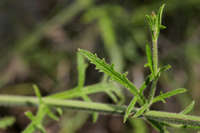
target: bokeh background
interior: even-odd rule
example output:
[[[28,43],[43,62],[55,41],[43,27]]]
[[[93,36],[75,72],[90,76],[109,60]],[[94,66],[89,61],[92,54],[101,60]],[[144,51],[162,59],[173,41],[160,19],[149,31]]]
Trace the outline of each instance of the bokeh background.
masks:
[[[164,11],[163,24],[167,26],[167,29],[161,31],[159,42],[159,65],[171,64],[172,68],[169,72],[163,74],[159,82],[158,88],[164,92],[181,87],[189,89],[187,93],[168,99],[166,104],[159,103],[153,106],[153,109],[162,110],[173,112],[179,112],[194,99],[196,102],[193,114],[200,115],[200,33],[200,0],[185,0],[181,1],[177,0],[100,0],[19,0],[15,1],[11,0],[0,0],[0,94],[28,95],[34,95],[32,84],[36,84],[40,87],[41,91],[44,96],[56,92],[73,88],[77,84],[76,53],[78,48],[82,48],[98,54],[101,57],[105,57],[107,61],[114,63],[118,70],[122,72],[129,71],[128,77],[139,87],[148,71],[143,67],[146,62],[145,53],[145,43],[151,43],[150,33],[145,18],[145,14],[150,14],[153,10],[157,10],[163,3],[167,3]],[[45,126],[48,133],[157,133],[149,124],[139,120],[129,120],[126,124],[122,124],[123,118],[114,116],[100,116],[97,123],[92,123],[92,119],[89,114],[78,111],[64,110],[64,114],[59,122],[56,122],[47,118]],[[24,116],[24,112],[28,110],[36,111],[36,108],[23,107],[11,107],[13,108],[0,107],[0,116],[12,116],[16,117],[16,121],[13,125],[6,129],[1,129],[0,133],[18,133],[22,131],[30,121]],[[102,74],[96,71],[93,65],[89,65],[87,72],[86,85],[94,84],[101,81]],[[95,101],[102,102],[113,103],[105,94],[98,94],[92,97]],[[196,131],[189,130],[169,129],[175,133],[191,133]],[[130,101],[131,95],[125,92],[126,98],[125,105]]]

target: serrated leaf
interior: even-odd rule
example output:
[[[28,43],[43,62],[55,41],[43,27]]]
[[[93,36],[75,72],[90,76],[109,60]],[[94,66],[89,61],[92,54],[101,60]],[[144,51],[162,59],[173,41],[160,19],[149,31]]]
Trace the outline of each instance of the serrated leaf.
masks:
[[[138,97],[138,100],[140,104],[144,103],[143,98],[144,97],[140,95],[137,89],[133,83],[132,85],[132,82],[128,80],[124,74],[121,74],[114,70],[114,68],[110,65],[108,64],[103,60],[97,57],[96,55],[89,52],[85,50],[79,49],[79,52],[85,57],[93,64],[96,65],[96,69],[100,70],[100,72],[103,72],[108,75],[114,80],[120,83],[121,84],[131,92],[134,96]]]
[[[195,101],[192,101],[184,110],[179,113],[183,114],[187,114],[189,113],[193,110],[195,103]]]
[[[187,91],[185,88],[178,88],[180,89],[176,89],[162,94],[158,96],[153,99],[152,103],[157,103],[155,102],[162,101],[164,99],[174,96],[179,94],[184,93]]]
[[[137,101],[137,97],[134,97],[129,104],[127,108],[125,113],[123,122],[125,123],[126,122],[128,118],[131,113],[131,112],[135,106],[135,105]]]

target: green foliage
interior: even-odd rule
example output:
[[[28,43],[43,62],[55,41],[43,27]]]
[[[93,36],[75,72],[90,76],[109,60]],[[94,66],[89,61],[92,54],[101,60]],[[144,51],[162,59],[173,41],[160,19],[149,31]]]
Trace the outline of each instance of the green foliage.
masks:
[[[130,92],[138,98],[139,103],[144,103],[144,99],[142,95],[140,95],[138,90],[134,84],[126,78],[127,73],[122,74],[114,70],[114,66],[113,64],[111,65],[107,64],[104,59],[101,59],[96,56],[98,55],[95,55],[85,50],[79,49],[79,52],[85,57],[90,60],[91,63],[96,65],[96,69],[97,69],[102,72],[103,72],[111,77],[111,79],[112,79],[121,84],[128,89],[129,89]]]
[[[178,88],[180,89],[176,89],[163,94],[161,94],[153,99],[152,103],[157,103],[155,102],[166,100],[164,99],[169,98],[178,94],[185,93],[187,90],[184,88]]]
[[[181,112],[182,114],[186,114],[190,113],[193,109],[195,104],[195,101],[193,101],[182,111]]]
[[[6,117],[0,118],[0,129],[6,129],[10,126],[13,125],[16,120],[14,117],[8,116]]]
[[[152,12],[152,14],[150,15],[146,15],[146,18],[150,28],[152,36],[152,39],[153,41],[158,39],[159,33],[160,33],[160,29],[164,29],[167,28],[163,25],[162,24],[162,18],[163,10],[165,6],[165,4],[163,4],[160,8],[157,14],[154,13],[156,12]]]
[[[83,88],[84,87],[85,79],[85,73],[87,66],[87,64],[85,62],[83,56],[78,53],[77,52],[77,56],[78,70],[78,88],[76,89],[80,89],[79,90]],[[86,95],[84,95],[82,96],[83,100],[84,100],[88,102],[92,102],[92,100]],[[98,118],[98,114],[96,113],[97,112],[93,113],[93,122],[96,122]],[[110,96],[112,94],[111,92]]]
[[[155,95],[157,84],[162,73],[170,69],[171,65],[167,65],[160,67],[158,63],[158,39],[161,29],[165,29],[166,27],[162,25],[162,16],[165,5],[162,5],[157,13],[152,12],[152,14],[145,16],[149,25],[152,38],[152,47],[147,43],[146,48],[147,63],[145,66],[150,69],[150,73],[142,84],[140,88],[137,88],[127,77],[127,73],[120,73],[122,69],[122,59],[120,54],[115,54],[120,49],[115,45],[116,41],[112,23],[108,16],[107,7],[99,8],[93,8],[88,13],[94,15],[90,19],[97,19],[108,51],[111,50],[109,54],[110,54],[112,65],[109,64],[103,59],[98,58],[97,55],[85,50],[79,49],[77,57],[78,83],[76,87],[72,89],[54,94],[43,98],[36,84],[33,87],[38,100],[36,102],[34,98],[26,97],[14,97],[17,101],[11,101],[17,103],[24,102],[24,104],[31,102],[38,105],[38,110],[35,116],[30,112],[25,112],[26,116],[32,121],[22,133],[31,133],[37,130],[43,133],[46,132],[43,124],[46,116],[47,116],[54,120],[58,121],[60,119],[54,113],[54,109],[59,113],[57,114],[62,115],[62,108],[55,108],[58,106],[90,111],[93,115],[93,121],[95,122],[98,117],[98,112],[103,113],[119,114],[124,115],[124,123],[130,118],[142,118],[152,125],[156,129],[161,133],[169,133],[166,127],[193,128],[200,128],[200,118],[195,116],[187,115],[186,114],[190,113],[194,107],[194,101],[180,113],[173,113],[154,111],[151,110],[152,104],[161,101],[165,102],[166,99],[179,94],[185,93],[187,89],[181,88],[164,93],[160,92],[160,95],[156,96]],[[106,93],[115,103],[119,103],[119,98],[123,97],[122,93],[112,82],[106,80],[93,85],[85,86],[87,63],[85,62],[84,57],[88,59],[93,64],[94,64],[99,71],[104,73],[112,79],[128,89],[128,91],[134,95],[128,106],[115,105],[96,103],[92,101],[89,96],[91,94],[102,92]],[[57,16],[43,27],[30,36],[28,43],[28,47],[32,45],[40,39],[40,35],[45,33],[45,29],[53,25],[55,20],[59,20],[60,25],[69,20],[76,13],[89,5],[91,1],[83,1],[78,0],[78,6],[72,6],[69,11],[73,14],[63,18],[66,11],[60,15]],[[13,123],[15,120],[6,118],[0,121],[0,127],[5,128]],[[149,94],[146,98],[143,91],[150,87]],[[1,95],[0,100],[9,103],[9,99],[7,99]],[[84,101],[68,100],[65,99],[72,99],[74,98],[80,98]],[[23,47],[19,47],[17,51],[24,51]],[[113,64],[117,64],[116,69]]]
[[[75,88],[68,91],[65,91],[54,94],[46,97],[46,98],[63,99],[76,98],[80,97],[81,98],[85,101],[88,102],[92,102],[88,95],[100,92],[105,92],[109,96],[116,102],[118,101],[117,96],[116,98],[115,94],[120,97],[121,97],[121,93],[120,95],[119,92],[112,83],[107,83],[105,82],[97,84],[84,87],[85,81],[85,73],[87,66],[82,55],[78,53],[77,56],[77,60],[78,80],[78,84]],[[45,132],[44,125],[43,127],[43,122],[45,118],[45,116],[49,116],[51,119],[59,121],[57,120],[59,120],[57,116],[51,111],[52,109],[45,103],[44,103],[41,95],[37,86],[35,84],[33,87],[38,98],[39,102],[38,112],[37,113],[35,117],[31,112],[27,112],[25,113],[27,117],[31,120],[31,122],[23,132],[24,133],[31,133],[35,131],[36,130],[38,130],[42,132]],[[98,118],[98,114],[97,112],[93,112],[93,122],[96,122]],[[60,108],[56,108],[56,111],[61,115],[62,115],[62,111]]]
[[[165,99],[173,96],[179,94],[186,92],[186,89],[182,88],[170,91],[171,92],[162,93],[158,96],[155,97],[156,88],[158,80],[162,73],[170,69],[171,67],[172,66],[168,65],[161,67],[158,66],[158,48],[157,43],[160,30],[166,28],[166,27],[162,25],[162,18],[163,10],[165,5],[162,5],[156,15],[153,11],[152,15],[147,15],[146,17],[151,31],[153,44],[152,45],[152,51],[154,52],[151,52],[151,48],[147,44],[146,47],[147,63],[145,66],[149,67],[151,73],[147,78],[142,85],[140,89],[136,88],[134,84],[129,81],[126,77],[126,74],[122,74],[116,71],[113,64],[111,65],[107,64],[104,59],[101,59],[97,57],[97,55],[81,49],[79,49],[79,53],[81,54],[88,59],[91,63],[95,65],[97,69],[101,72],[103,72],[108,75],[112,79],[119,83],[129,90],[134,96],[127,108],[124,117],[124,122],[131,116],[132,112],[132,111],[135,107],[135,106],[138,101],[141,107],[137,110],[133,116],[135,118],[142,116],[144,113],[149,111],[152,104],[161,101],[165,101]],[[166,128],[166,124],[162,124],[161,122],[166,122],[176,124],[175,120],[168,119],[163,117],[164,118],[158,119],[152,119],[148,121],[161,132],[166,133],[168,132]],[[143,94],[144,89],[148,87],[150,84],[150,91],[148,100],[147,101]],[[187,112],[191,111],[192,107],[192,105],[187,108],[186,111]],[[195,125],[190,125],[193,126]]]
[[[147,61],[148,63],[144,66],[148,66],[152,74],[153,73],[154,75],[153,66],[152,55],[150,46],[148,45],[150,44],[146,44],[146,51]]]
[[[41,131],[42,133],[46,133],[45,129],[43,125],[44,118],[46,115],[50,117],[52,119],[58,121],[59,119],[51,110],[51,108],[46,104],[44,102],[40,93],[39,88],[35,85],[33,85],[33,87],[35,91],[37,98],[38,96],[39,104],[38,111],[35,117],[30,111],[29,113],[29,111],[24,114],[31,120],[31,122],[26,128],[23,132],[24,133],[31,133],[37,130]],[[57,109],[60,114],[62,112],[58,109]]]
[[[124,116],[124,121],[123,119],[124,123],[125,123],[131,113],[133,108],[134,108],[137,101],[137,97],[134,97],[129,104],[126,110],[126,112]]]

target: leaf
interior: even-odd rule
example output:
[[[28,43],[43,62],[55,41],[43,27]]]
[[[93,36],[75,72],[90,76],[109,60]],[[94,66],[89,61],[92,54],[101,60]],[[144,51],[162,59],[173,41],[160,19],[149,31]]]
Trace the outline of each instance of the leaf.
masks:
[[[164,72],[169,70],[171,67],[171,65],[167,64],[169,65],[161,66],[163,67],[159,68],[158,75],[159,76]]]
[[[78,87],[81,88],[84,86],[85,82],[85,73],[87,66],[87,65],[84,60],[83,56],[79,53],[77,53],[77,63],[78,69],[77,67],[78,71]]]
[[[162,25],[162,16],[165,5],[164,3],[159,9],[158,15],[157,15],[159,23],[159,25]]]
[[[59,118],[55,115],[53,113],[48,106],[49,105],[46,105],[43,101],[41,94],[38,87],[36,86],[38,85],[33,85],[33,87],[37,97],[38,97],[39,101],[39,105],[38,110],[36,116],[35,116],[29,111],[24,114],[31,120],[31,123],[26,127],[22,133],[32,133],[37,130],[39,130],[43,133],[46,133],[45,129],[42,124],[45,116],[47,115],[54,120],[59,120]]]
[[[189,113],[193,110],[195,103],[195,101],[193,101],[181,112],[179,113],[183,114],[187,114]]]
[[[149,44],[146,44],[146,53],[148,65],[150,69],[151,73],[155,74],[154,73],[153,68],[153,63],[152,58],[151,47],[150,49]]]
[[[93,113],[92,122],[95,123],[96,123],[97,119],[98,121],[99,114],[96,112]]]
[[[97,112],[95,112],[93,113],[92,114],[94,124],[97,120],[98,118],[98,113]],[[81,97],[85,100],[84,101],[88,102],[92,102],[92,100],[86,95],[85,95]]]
[[[55,115],[52,111],[48,109],[47,111],[47,115],[52,119],[56,121],[59,121],[59,117]]]
[[[110,65],[106,63],[104,59],[102,60],[95,55],[85,50],[79,49],[79,52],[85,57],[93,64],[96,65],[96,69],[100,70],[100,72],[103,72],[108,75],[114,80],[121,84],[126,88],[130,90],[129,91],[135,96],[138,97],[138,100],[140,104],[144,103],[143,96],[140,95],[137,89],[133,83],[126,78],[125,74],[117,73],[119,72],[115,71],[113,65]]]
[[[25,113],[25,114],[29,119],[33,121],[35,117],[32,113],[33,112],[28,111],[26,112]]]
[[[60,116],[63,115],[63,110],[61,108],[57,107],[56,110],[57,112]]]
[[[95,93],[104,92],[108,90],[112,91],[116,88],[115,87],[112,83],[97,83],[99,84],[90,85],[83,87],[85,88],[80,89],[76,89],[77,87],[73,89],[61,92],[59,92],[55,94],[48,96],[46,97],[51,98],[62,99],[66,99],[79,98],[85,95],[93,94]]]
[[[39,129],[39,131],[43,132],[41,133],[46,133],[46,131],[43,125],[42,124],[38,124],[37,126],[36,124],[37,129]]]
[[[84,58],[83,57],[80,53],[77,53],[77,57],[78,71],[78,85],[77,89],[83,89],[85,82],[85,76],[87,65],[85,62]],[[92,102],[92,100],[86,95],[84,95],[82,96],[83,100],[84,100],[88,102]],[[98,118],[98,112],[97,114],[96,112],[92,114],[93,118],[93,122],[96,122]]]
[[[133,117],[134,118],[136,118],[142,115],[143,115],[144,112],[148,109],[149,109],[150,104],[149,103],[145,103],[135,114]]]
[[[162,24],[162,16],[165,5],[164,3],[159,9],[158,14],[157,12],[157,16],[153,11],[151,15],[146,15],[146,19],[149,25],[151,31],[152,37],[153,40],[157,40],[160,32],[160,29],[164,29],[167,28],[163,25]]]
[[[14,124],[16,120],[15,117],[7,116],[6,117],[0,118],[0,129],[6,129],[10,126]]]
[[[159,131],[161,133],[169,133],[163,124],[154,120],[152,120],[148,119],[148,121],[152,126],[153,127]]]
[[[143,95],[144,89],[148,87],[148,86],[151,82],[153,78],[152,75],[148,75],[144,82],[142,84],[140,88],[139,87],[139,91],[140,95]]]
[[[131,112],[133,109],[137,101],[137,97],[134,97],[129,104],[127,108],[125,113],[123,122],[125,123],[126,122],[128,118],[131,113]]]
[[[42,103],[42,98],[41,94],[37,85],[33,85],[34,90],[36,95],[38,98],[40,103]]]
[[[185,93],[187,90],[184,88],[178,88],[180,89],[176,89],[162,94],[158,96],[153,99],[152,103],[155,103],[159,101],[163,101],[162,100],[170,97],[173,96],[183,93]]]
[[[115,89],[114,87],[112,91],[115,93],[118,98],[117,104],[120,105],[123,103],[124,103],[125,99],[125,96],[124,96],[121,88],[116,87]],[[110,89],[110,91],[111,91],[111,90]]]
[[[153,23],[151,16],[147,15],[145,17],[147,22],[150,27],[152,27]]]
[[[118,101],[117,97],[113,94],[114,93],[110,91],[108,90],[107,89],[106,93],[116,104]]]

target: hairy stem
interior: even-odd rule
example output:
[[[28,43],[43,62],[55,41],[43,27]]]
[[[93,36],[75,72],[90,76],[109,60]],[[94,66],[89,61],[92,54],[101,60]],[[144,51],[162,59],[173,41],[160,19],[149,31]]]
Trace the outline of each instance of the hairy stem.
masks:
[[[44,103],[45,103],[50,106],[58,107],[67,108],[92,112],[97,112],[105,114],[109,114],[124,115],[126,110],[126,106],[113,105],[111,104],[95,103],[73,100],[63,100],[48,98],[43,98]],[[200,117],[196,116],[187,115],[181,114],[172,113],[157,111],[149,111],[141,115],[145,118],[162,122],[183,125],[191,126],[195,126],[200,127]],[[34,97],[20,96],[4,95],[0,95],[0,105],[9,106],[37,106],[39,105],[39,101],[38,98]],[[138,109],[139,108],[134,108],[132,113],[135,113]]]
[[[153,41],[153,64],[154,74],[157,75],[158,69],[158,48],[157,43],[157,39],[156,37]],[[155,34],[156,34],[156,33],[155,32]]]

